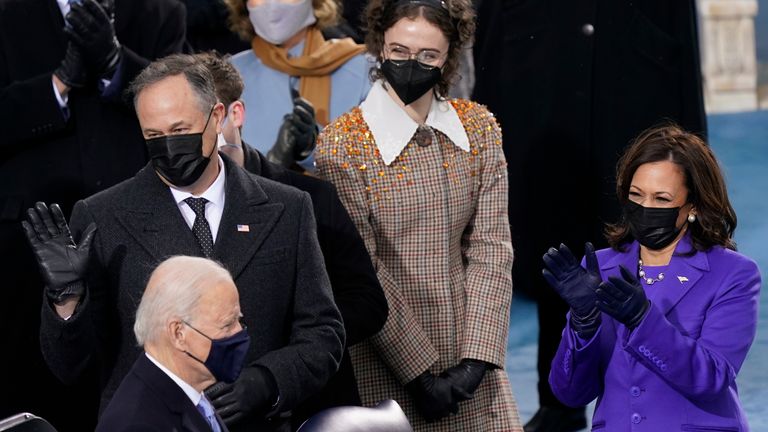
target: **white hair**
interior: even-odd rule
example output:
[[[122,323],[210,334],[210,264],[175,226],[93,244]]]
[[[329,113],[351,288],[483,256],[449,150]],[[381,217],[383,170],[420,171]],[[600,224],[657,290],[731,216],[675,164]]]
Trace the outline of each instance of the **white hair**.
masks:
[[[137,310],[134,326],[134,332],[139,346],[144,346],[146,343],[156,341],[163,331],[168,321],[174,318],[190,321],[193,312],[204,292],[219,283],[226,282],[234,283],[229,272],[216,262],[205,258],[185,256],[174,256],[162,262],[152,273]]]

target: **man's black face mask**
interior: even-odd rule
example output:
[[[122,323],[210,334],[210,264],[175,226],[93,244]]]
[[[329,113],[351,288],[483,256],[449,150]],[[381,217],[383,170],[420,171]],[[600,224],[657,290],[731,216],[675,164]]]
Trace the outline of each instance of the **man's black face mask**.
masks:
[[[202,154],[203,146],[203,135],[209,123],[212,113],[213,107],[210,112],[204,128],[200,133],[177,135],[167,135],[145,140],[149,157],[156,172],[172,185],[179,187],[185,187],[191,185],[197,181],[205,170],[217,146],[213,144],[211,152],[207,157]]]

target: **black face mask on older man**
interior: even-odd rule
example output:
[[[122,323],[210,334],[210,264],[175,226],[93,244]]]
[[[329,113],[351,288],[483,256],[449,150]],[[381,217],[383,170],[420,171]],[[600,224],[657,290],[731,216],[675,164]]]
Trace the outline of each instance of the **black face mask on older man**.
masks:
[[[211,109],[203,131],[198,133],[175,135],[166,135],[145,140],[151,162],[156,172],[172,185],[180,187],[190,186],[200,178],[208,165],[211,157],[218,147],[214,144],[208,157],[203,155],[203,135],[209,123],[213,109]]]

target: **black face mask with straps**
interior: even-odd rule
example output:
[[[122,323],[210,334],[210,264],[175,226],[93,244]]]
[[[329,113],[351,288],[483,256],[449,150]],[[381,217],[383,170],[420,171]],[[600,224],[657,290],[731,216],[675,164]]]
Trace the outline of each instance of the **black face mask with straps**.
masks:
[[[682,229],[682,225],[679,229],[676,225],[681,207],[671,208],[657,208],[645,207],[629,200],[624,206],[623,210],[624,216],[629,225],[629,228],[632,235],[641,245],[653,250],[658,250],[663,248],[670,244],[679,234]]]
[[[178,135],[166,135],[145,140],[149,157],[156,172],[172,185],[180,187],[185,187],[193,184],[200,178],[207,167],[213,154],[218,146],[214,145],[208,157],[203,155],[203,135],[209,123],[212,113],[212,108],[202,132]]]
[[[381,65],[381,70],[388,83],[405,105],[409,105],[421,97],[436,85],[440,80],[442,76],[441,68],[422,64],[414,59],[393,62],[392,60],[384,60]]]

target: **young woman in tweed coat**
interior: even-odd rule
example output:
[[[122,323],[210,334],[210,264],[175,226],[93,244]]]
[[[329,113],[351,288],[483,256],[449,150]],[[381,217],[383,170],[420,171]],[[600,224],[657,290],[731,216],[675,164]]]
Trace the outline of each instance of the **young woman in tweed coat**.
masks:
[[[394,399],[402,406],[416,430],[445,431],[521,431],[517,409],[504,368],[512,287],[511,272],[513,255],[507,213],[507,165],[502,151],[500,129],[487,108],[466,100],[444,100],[449,85],[455,76],[460,52],[474,32],[474,15],[468,0],[372,0],[367,9],[368,32],[366,43],[369,52],[378,58],[379,66],[372,71],[373,87],[362,105],[337,119],[321,133],[316,153],[318,173],[335,184],[341,198],[364,239],[389,303],[390,315],[382,331],[350,350],[363,403],[370,406],[384,399]]]

